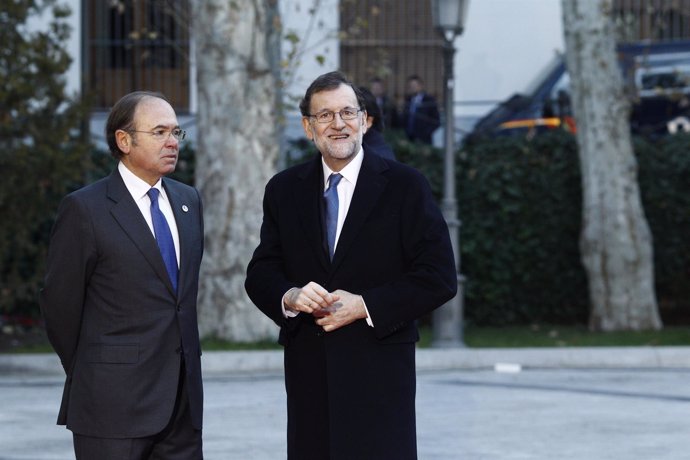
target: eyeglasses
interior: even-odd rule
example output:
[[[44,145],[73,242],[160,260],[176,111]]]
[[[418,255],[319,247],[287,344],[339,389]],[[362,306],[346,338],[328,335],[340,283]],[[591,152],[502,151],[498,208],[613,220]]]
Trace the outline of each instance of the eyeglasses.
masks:
[[[132,133],[143,133],[150,134],[155,140],[160,141],[167,141],[171,135],[176,139],[180,141],[185,139],[186,135],[186,131],[179,128],[176,128],[172,130],[162,129],[156,129],[152,131],[124,130],[127,132]]]
[[[338,114],[343,121],[351,120],[355,119],[362,110],[353,108],[344,108],[338,112],[328,111],[323,111],[318,113],[314,115],[308,115],[308,117],[313,118],[319,123],[330,123],[335,119],[335,115]]]

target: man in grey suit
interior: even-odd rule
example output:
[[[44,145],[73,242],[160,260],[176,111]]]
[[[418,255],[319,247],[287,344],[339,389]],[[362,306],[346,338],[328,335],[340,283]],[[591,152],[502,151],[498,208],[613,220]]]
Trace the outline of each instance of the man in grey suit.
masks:
[[[66,196],[60,205],[49,248],[46,275],[40,301],[48,336],[64,367],[66,380],[58,421],[72,431],[77,460],[165,459],[194,460],[203,458],[201,437],[203,401],[196,305],[199,271],[203,250],[203,221],[201,200],[197,189],[163,177],[174,171],[184,131],[180,129],[175,112],[162,94],[140,91],[123,96],[111,110],[105,129],[110,152],[120,161],[111,175]]]

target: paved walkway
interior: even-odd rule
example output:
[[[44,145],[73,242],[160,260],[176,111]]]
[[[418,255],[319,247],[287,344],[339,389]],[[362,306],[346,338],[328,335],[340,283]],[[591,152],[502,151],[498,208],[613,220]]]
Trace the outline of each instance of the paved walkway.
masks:
[[[607,349],[482,350],[421,350],[419,354],[417,403],[419,460],[525,460],[529,459],[590,460],[690,460],[690,348],[679,347],[652,349],[623,348]],[[204,354],[206,403],[204,439],[206,460],[273,460],[285,458],[285,402],[279,352],[221,352]],[[70,432],[54,425],[63,380],[52,366],[56,363],[51,356],[5,356],[0,356],[0,460],[67,460],[73,458]]]

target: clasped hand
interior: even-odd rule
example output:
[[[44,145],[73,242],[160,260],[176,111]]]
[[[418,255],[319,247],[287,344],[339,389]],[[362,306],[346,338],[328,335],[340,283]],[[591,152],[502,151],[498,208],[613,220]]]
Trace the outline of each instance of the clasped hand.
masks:
[[[343,290],[338,290],[330,292],[315,282],[310,282],[301,288],[293,288],[285,295],[285,304],[287,309],[296,312],[311,314],[316,318],[316,323],[327,332],[332,331],[349,324],[357,320],[366,318],[366,311],[362,297]]]

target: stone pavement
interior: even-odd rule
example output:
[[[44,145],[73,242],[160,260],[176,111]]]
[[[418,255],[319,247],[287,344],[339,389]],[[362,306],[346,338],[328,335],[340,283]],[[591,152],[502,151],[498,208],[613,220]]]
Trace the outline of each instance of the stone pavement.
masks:
[[[634,348],[502,350],[419,350],[418,355],[418,439],[420,460],[552,460],[690,460],[690,347],[664,347],[660,348]],[[272,460],[285,458],[285,405],[281,352],[208,352],[204,354],[205,396],[206,400],[204,438],[206,460]],[[54,425],[62,386],[59,366],[52,355],[0,355],[0,460],[67,460],[73,458],[70,432]]]

